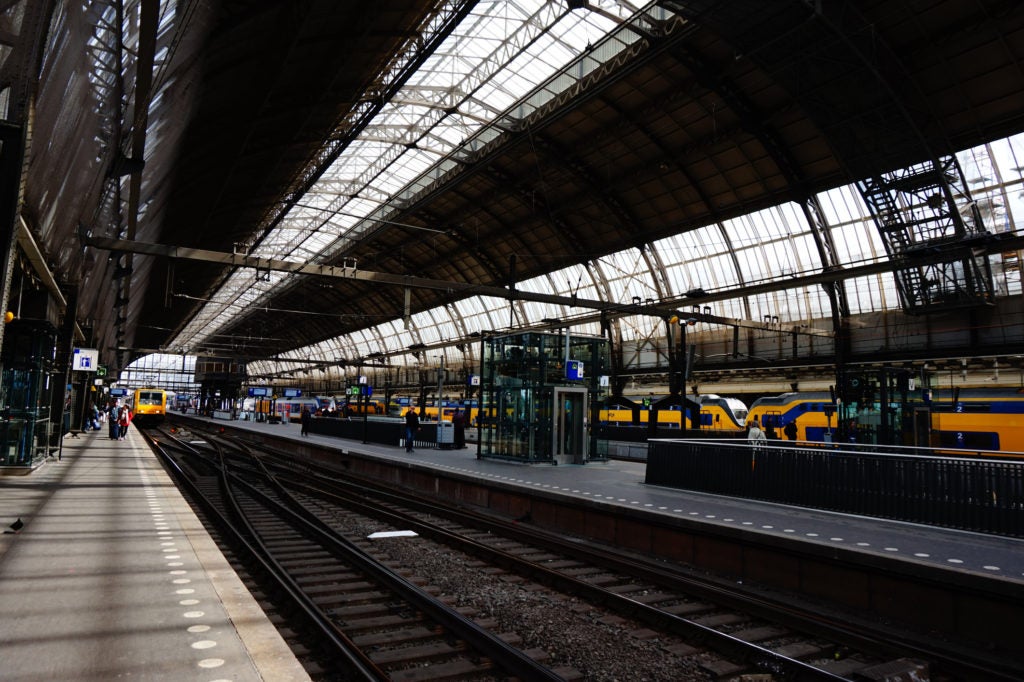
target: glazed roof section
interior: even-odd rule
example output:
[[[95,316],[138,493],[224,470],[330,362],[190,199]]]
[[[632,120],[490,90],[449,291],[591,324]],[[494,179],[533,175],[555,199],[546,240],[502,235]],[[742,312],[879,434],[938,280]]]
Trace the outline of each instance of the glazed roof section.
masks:
[[[589,264],[577,265],[517,284],[518,290],[630,303],[678,298],[696,287],[714,294],[765,281],[775,281],[820,271],[822,266],[805,219],[796,205],[785,204],[654,242],[644,253],[634,249],[617,252]],[[349,362],[378,353],[390,354],[393,362],[416,362],[416,354],[404,352],[412,345],[438,346],[478,331],[502,330],[557,319],[572,324],[574,333],[599,335],[602,331],[590,311],[549,304],[476,296],[411,316],[407,326],[399,319],[281,355],[299,362]],[[1024,215],[1024,134],[964,151],[957,155],[977,202],[982,206],[988,229],[997,233],[1020,232],[1019,222]],[[837,249],[837,260],[844,266],[866,265],[888,259],[874,222],[855,187],[843,186],[817,196]],[[822,287],[804,287],[747,297],[726,298],[711,304],[711,315],[756,321],[811,322],[831,316],[828,298]],[[895,283],[890,272],[848,280],[845,285],[852,314],[900,309]],[[626,342],[663,334],[658,318],[631,315],[620,318]],[[1000,295],[1024,294],[1019,270],[1002,267],[1001,257],[993,255],[993,272]],[[250,373],[273,375],[294,367],[288,362],[257,361],[250,364]],[[457,359],[452,349],[443,350],[447,362]]]
[[[385,210],[430,184],[456,150],[487,144],[489,130],[500,131],[569,86],[572,81],[629,46],[630,31],[610,33],[639,8],[628,2],[592,2],[590,12],[567,11],[561,3],[483,2],[302,200],[252,254],[311,263],[343,253],[348,242],[365,237],[388,219]],[[643,252],[631,248],[517,284],[523,290],[613,301],[672,299],[694,288],[714,292],[820,270],[822,265],[803,213],[793,204],[784,204],[652,242]],[[395,353],[413,344],[437,344],[472,333],[557,318],[571,321],[580,311],[558,306],[476,296],[397,320],[391,320],[281,356],[333,360],[359,358],[378,352]],[[1014,217],[1020,215],[1022,144],[1020,136],[960,153],[960,159],[975,196],[987,206],[994,230],[1014,229]],[[855,188],[844,186],[818,195],[842,265],[870,263],[887,258],[874,226]],[[239,270],[171,344],[178,347],[201,344],[250,306],[258,306],[288,275]],[[828,316],[828,301],[820,287],[740,298],[726,298],[714,304],[712,314],[743,319],[813,320]],[[892,276],[884,274],[846,282],[852,313],[898,308]],[[624,323],[638,338],[649,334],[659,322],[648,318],[626,318]],[[547,80],[585,53],[577,72]],[[581,321],[573,328],[582,333],[598,333],[596,321]],[[1008,279],[1006,292],[1019,293],[1020,281]],[[551,89],[535,90],[543,82]]]
[[[364,236],[380,224],[379,212],[402,192],[408,192],[429,172],[444,172],[436,163],[514,107],[520,116],[554,96],[571,83],[562,81],[551,83],[552,90],[535,92],[531,102],[516,103],[602,39],[640,9],[636,3],[608,0],[590,2],[587,11],[569,11],[563,3],[534,0],[512,2],[493,0],[478,3],[469,16],[374,120],[251,255],[313,263],[343,251],[347,242]],[[286,279],[286,274],[273,272],[254,277],[252,271],[236,271],[171,344],[175,347],[199,346]],[[628,32],[606,42],[599,55],[608,59],[627,47],[626,41],[639,36]],[[596,55],[575,76],[581,78],[601,64]],[[486,144],[486,134],[476,138],[476,144]]]

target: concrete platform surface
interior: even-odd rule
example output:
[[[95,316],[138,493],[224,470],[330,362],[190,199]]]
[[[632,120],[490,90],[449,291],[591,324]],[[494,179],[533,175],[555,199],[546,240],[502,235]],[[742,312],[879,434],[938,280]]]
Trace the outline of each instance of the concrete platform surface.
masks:
[[[223,556],[134,428],[124,441],[109,440],[105,431],[65,438],[61,459],[52,458],[29,476],[0,476],[0,587],[0,676],[5,682],[145,680],[247,681],[252,680],[309,680],[308,676]],[[20,518],[24,526],[15,534],[10,525]]]

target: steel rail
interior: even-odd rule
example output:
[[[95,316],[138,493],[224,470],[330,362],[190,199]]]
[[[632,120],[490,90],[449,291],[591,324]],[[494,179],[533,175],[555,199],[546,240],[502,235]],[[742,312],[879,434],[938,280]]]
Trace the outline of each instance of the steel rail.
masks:
[[[449,531],[411,516],[391,511],[364,501],[358,495],[344,496],[297,481],[291,481],[292,485],[302,488],[312,495],[342,503],[346,508],[357,507],[366,515],[400,522],[400,527],[407,527],[423,535],[501,565],[512,567],[521,574],[525,573],[537,581],[577,595],[594,603],[601,603],[621,612],[626,612],[640,620],[675,633],[702,641],[714,651],[743,660],[758,670],[780,674],[791,680],[819,680],[823,682],[842,682],[844,678],[749,642],[613,592],[592,584]]]
[[[376,682],[390,681],[390,676],[365,655],[305,594],[278,563],[270,557],[270,553],[249,526],[249,537],[255,540],[259,548],[240,532],[236,525],[227,519],[191,477],[178,464],[157,439],[140,430],[153,449],[160,455],[160,459],[178,481],[184,484],[194,499],[200,502],[208,516],[222,531],[230,534],[233,540],[258,562],[263,570],[292,601],[310,623],[332,644],[339,655],[361,679]],[[186,443],[172,438],[177,446],[198,456],[204,456],[200,451]],[[235,500],[229,496],[236,513],[240,514]],[[222,479],[222,489],[227,489]]]
[[[291,518],[293,522],[317,536],[326,545],[343,555],[345,559],[369,574],[494,661],[503,670],[525,680],[564,682],[564,678],[549,668],[535,661],[516,647],[508,643],[373,559],[333,529],[293,497],[268,470],[264,469],[265,476],[289,504],[274,499],[235,474],[235,481],[249,488],[250,493],[259,496],[279,513]],[[256,458],[257,463],[263,468],[262,462]]]

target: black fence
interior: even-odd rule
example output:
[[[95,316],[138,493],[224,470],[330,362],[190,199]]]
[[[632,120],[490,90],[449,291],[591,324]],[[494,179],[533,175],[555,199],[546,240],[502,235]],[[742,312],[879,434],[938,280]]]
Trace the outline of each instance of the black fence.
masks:
[[[405,419],[368,418],[364,421],[362,417],[346,418],[316,417],[311,420],[309,432],[365,442],[398,447],[405,439]],[[414,447],[424,449],[437,447],[437,422],[421,422],[419,430],[414,441]]]
[[[659,426],[653,435],[646,424],[638,425],[599,424],[594,427],[593,433],[596,438],[613,443],[644,443],[644,451],[638,456],[630,456],[625,458],[646,460],[646,444],[649,439],[656,438],[663,439],[694,438],[707,440],[725,438],[734,439],[738,436],[735,430],[689,429],[684,431],[679,428],[667,426]]]
[[[857,451],[847,447],[790,445],[780,441],[756,447],[745,441],[651,440],[648,447],[646,483],[738,497],[748,498],[1016,537],[1024,537],[1024,462],[1010,459],[897,454]]]

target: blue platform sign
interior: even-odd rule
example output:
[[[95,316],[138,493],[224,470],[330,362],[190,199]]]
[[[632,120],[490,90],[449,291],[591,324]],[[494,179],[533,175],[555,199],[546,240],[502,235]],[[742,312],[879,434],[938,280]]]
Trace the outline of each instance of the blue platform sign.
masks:
[[[566,377],[570,380],[582,380],[584,377],[584,365],[582,361],[573,361],[571,360],[567,362],[566,369]]]
[[[283,390],[283,396],[286,398],[297,398],[302,396],[302,389],[291,389],[287,388]]]
[[[248,387],[248,397],[267,397],[269,394],[269,389],[266,387]]]

